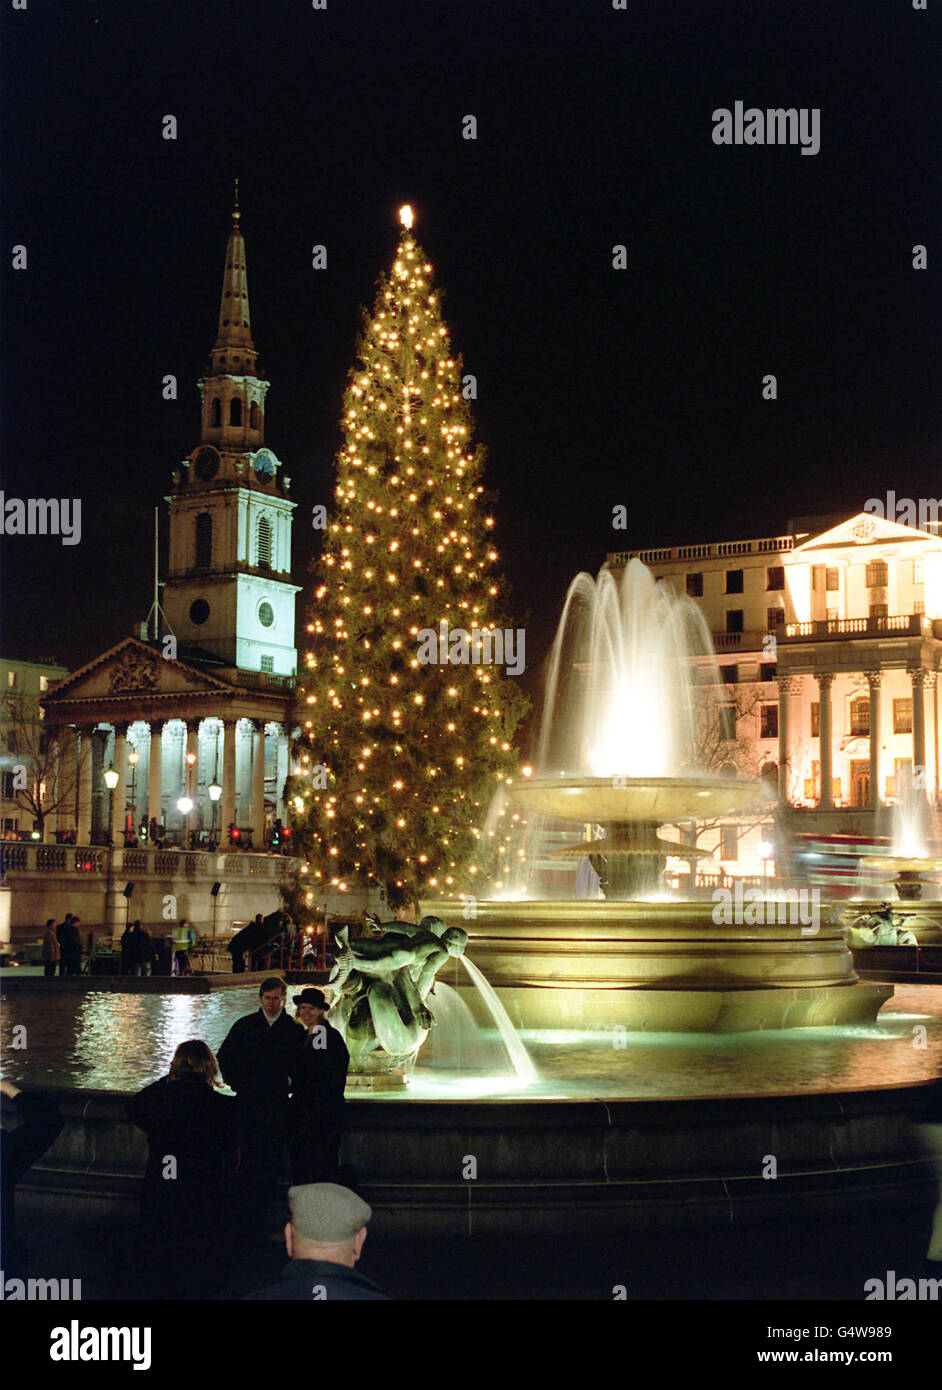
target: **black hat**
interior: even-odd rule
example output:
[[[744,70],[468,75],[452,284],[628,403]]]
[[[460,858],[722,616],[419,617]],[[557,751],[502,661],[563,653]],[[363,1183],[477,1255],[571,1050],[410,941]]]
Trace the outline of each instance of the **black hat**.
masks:
[[[324,1010],[328,1010],[330,1006],[328,1000],[321,990],[313,988],[306,988],[298,995],[294,996],[292,1002],[296,1007],[304,1004],[308,1004]]]

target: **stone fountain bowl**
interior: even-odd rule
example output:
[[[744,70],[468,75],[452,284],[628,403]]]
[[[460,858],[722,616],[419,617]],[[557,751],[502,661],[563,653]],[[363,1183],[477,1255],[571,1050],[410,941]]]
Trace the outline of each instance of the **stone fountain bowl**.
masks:
[[[865,867],[892,875],[904,874],[935,873],[942,870],[942,857],[916,857],[878,856],[862,858],[861,864]]]
[[[562,820],[600,824],[643,822],[665,823],[706,818],[745,811],[761,798],[759,783],[734,778],[678,777],[645,778],[625,777],[589,778],[543,777],[511,782],[509,790],[519,804],[533,812]]]

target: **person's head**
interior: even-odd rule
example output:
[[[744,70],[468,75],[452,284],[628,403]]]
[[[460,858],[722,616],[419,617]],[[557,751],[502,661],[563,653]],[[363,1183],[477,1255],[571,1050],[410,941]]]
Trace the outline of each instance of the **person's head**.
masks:
[[[140,919],[136,919],[133,924],[133,930],[137,931],[141,931],[141,923]]]
[[[211,1086],[216,1085],[217,1069],[216,1058],[207,1044],[201,1040],[193,1039],[181,1043],[176,1049],[170,1068],[169,1077],[170,1081],[193,1080],[200,1080]]]
[[[329,1006],[326,996],[320,990],[309,988],[294,997],[297,1019],[308,1031],[322,1022]]]
[[[263,917],[260,912],[256,914],[255,919],[254,919],[256,923],[263,923]]]
[[[55,925],[55,918],[49,918],[46,923],[46,930],[52,929]]]
[[[259,991],[259,998],[262,1011],[270,1018],[275,1018],[284,1006],[286,991],[286,985],[284,980],[278,977],[269,977],[262,981]]]
[[[290,1187],[288,1194],[290,1218],[285,1228],[286,1249],[290,1259],[322,1260],[353,1267],[359,1258],[367,1235],[367,1226],[372,1214],[370,1206],[348,1188],[332,1183],[316,1183]]]

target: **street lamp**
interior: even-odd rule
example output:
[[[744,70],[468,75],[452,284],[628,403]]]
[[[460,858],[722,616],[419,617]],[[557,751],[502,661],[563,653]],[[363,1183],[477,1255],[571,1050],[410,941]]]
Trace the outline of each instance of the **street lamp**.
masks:
[[[189,834],[188,817],[193,808],[193,800],[188,796],[182,796],[176,801],[177,808],[184,820],[184,849],[189,848]]]
[[[222,794],[222,788],[218,783],[214,782],[208,787],[208,792],[211,802],[212,807],[211,838],[215,846],[215,840],[217,805]]]
[[[111,828],[113,821],[113,806],[114,792],[119,780],[119,774],[111,764],[108,769],[103,773],[103,779],[109,791],[108,839],[105,843],[111,843]]]

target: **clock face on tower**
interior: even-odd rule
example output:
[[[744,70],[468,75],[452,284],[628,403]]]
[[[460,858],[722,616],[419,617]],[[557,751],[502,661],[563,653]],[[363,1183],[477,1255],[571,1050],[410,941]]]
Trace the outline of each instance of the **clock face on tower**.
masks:
[[[256,454],[253,465],[255,474],[260,481],[267,482],[275,475],[275,460],[269,451],[263,449]]]
[[[194,470],[197,477],[204,482],[210,481],[217,473],[219,466],[219,454],[213,446],[202,446],[194,458]]]

